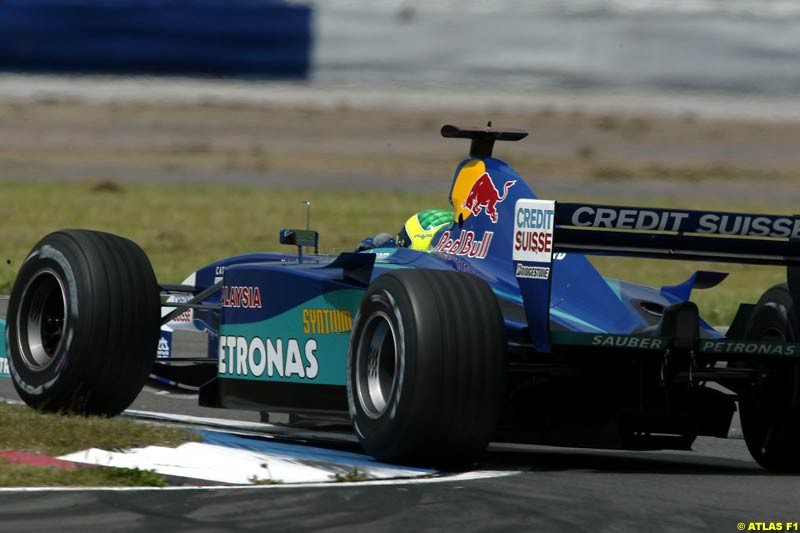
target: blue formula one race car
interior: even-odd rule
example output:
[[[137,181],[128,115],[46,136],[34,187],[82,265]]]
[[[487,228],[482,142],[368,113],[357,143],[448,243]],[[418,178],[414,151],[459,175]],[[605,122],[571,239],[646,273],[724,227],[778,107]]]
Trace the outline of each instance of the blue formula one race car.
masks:
[[[319,239],[313,230],[282,230],[280,241],[297,247],[297,253],[257,253],[226,258],[195,271],[182,285],[158,284],[146,255],[130,240],[99,232],[67,229],[43,237],[20,268],[10,299],[6,332],[10,372],[20,397],[39,410],[114,415],[128,407],[150,377],[198,390],[201,405],[289,414],[291,423],[350,423],[365,451],[383,461],[447,465],[465,464],[478,458],[491,440],[629,449],[689,449],[697,435],[726,437],[738,403],[746,444],[756,461],[773,472],[800,471],[800,350],[797,313],[800,217],[563,203],[541,200],[510,166],[491,155],[495,141],[517,141],[528,135],[524,131],[444,126],[442,135],[471,140],[470,155],[457,166],[449,196],[455,212],[449,224],[421,227],[419,235],[405,235],[407,241],[421,237],[429,246],[381,246],[331,257],[309,252]],[[756,304],[742,304],[724,336],[700,318],[690,292],[719,284],[726,275],[700,271],[678,285],[655,288],[601,276],[587,259],[586,254],[787,265],[787,283],[768,289]],[[208,353],[189,358],[172,356],[170,333],[179,327],[208,332]]]

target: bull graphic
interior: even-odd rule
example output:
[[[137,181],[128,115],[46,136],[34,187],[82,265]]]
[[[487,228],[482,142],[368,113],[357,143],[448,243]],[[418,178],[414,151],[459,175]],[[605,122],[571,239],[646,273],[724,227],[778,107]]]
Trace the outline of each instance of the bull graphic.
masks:
[[[493,223],[497,223],[498,219],[498,214],[495,205],[504,201],[511,186],[515,184],[516,180],[509,181],[505,182],[502,196],[494,185],[488,173],[484,172],[471,188],[467,197],[462,207],[469,209],[473,215],[478,215],[484,207],[485,212],[490,218]]]

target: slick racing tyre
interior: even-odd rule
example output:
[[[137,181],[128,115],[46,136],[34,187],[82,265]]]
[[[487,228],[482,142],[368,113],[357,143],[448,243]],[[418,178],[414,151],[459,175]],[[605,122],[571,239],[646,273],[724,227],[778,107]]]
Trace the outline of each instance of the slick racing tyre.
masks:
[[[753,458],[763,467],[773,472],[800,472],[800,411],[797,398],[791,397],[799,393],[794,388],[795,373],[799,371],[796,361],[793,365],[778,362],[766,362],[759,367],[769,372],[767,380],[749,394],[743,394],[740,403],[740,415],[744,439]],[[786,342],[798,342],[798,325],[795,304],[785,283],[771,288],[760,298],[747,326],[746,335],[747,340]]]
[[[83,414],[115,415],[128,407],[140,391],[149,374],[156,354],[160,325],[160,293],[152,268],[144,252],[132,241],[110,234],[85,230],[64,230],[45,236],[32,250],[21,267],[11,293],[7,316],[7,332],[10,368],[14,385],[21,398],[30,406],[43,411]]]
[[[366,292],[354,323],[348,357],[348,398],[350,414],[360,443],[367,453],[382,461],[455,466],[471,462],[482,454],[490,441],[498,419],[505,386],[505,331],[503,318],[496,298],[487,284],[478,278],[460,272],[410,269],[379,275]]]

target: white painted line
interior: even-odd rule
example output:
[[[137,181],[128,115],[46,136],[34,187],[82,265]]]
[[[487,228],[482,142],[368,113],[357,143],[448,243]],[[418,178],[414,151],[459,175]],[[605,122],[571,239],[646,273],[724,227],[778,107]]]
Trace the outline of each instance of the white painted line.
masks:
[[[287,437],[302,439],[323,440],[353,444],[358,442],[355,435],[332,431],[316,431],[304,429],[299,429],[283,426],[277,426],[267,423],[251,422],[185,415],[135,410],[129,409],[122,414],[134,417],[166,422],[172,422],[247,432],[254,432],[260,435],[267,435]]]
[[[245,485],[260,482],[275,482],[291,484],[304,483],[333,482],[337,474],[346,474],[355,469],[372,479],[389,479],[427,476],[430,471],[383,464],[353,464],[344,460],[336,462],[322,458],[311,459],[267,451],[257,451],[204,443],[185,443],[175,448],[156,446],[113,452],[94,448],[61,456],[62,460],[108,467],[150,470],[160,474],[215,482]]]
[[[331,481],[331,473],[323,469],[310,467],[288,458],[283,458],[278,456],[198,443],[188,443],[175,448],[152,446],[120,452],[112,452],[95,448],[62,456],[59,459],[80,463],[119,468],[134,468],[142,470],[152,470],[159,474],[231,484],[245,484],[268,481],[288,483]]]
[[[127,409],[122,414],[140,418],[156,419],[162,421],[172,421],[190,424],[205,425],[212,425],[216,427],[228,427],[238,429],[260,430],[273,427],[272,425],[263,423],[233,420],[208,417],[203,417],[170,413],[137,410],[133,409]]]
[[[130,492],[153,491],[200,491],[261,490],[282,490],[291,489],[326,488],[330,489],[339,488],[390,486],[421,484],[455,483],[507,477],[519,474],[519,471],[476,471],[454,475],[430,478],[379,480],[358,482],[339,482],[286,484],[264,485],[212,486],[172,487],[22,487],[18,488],[0,487],[0,493],[13,492]]]

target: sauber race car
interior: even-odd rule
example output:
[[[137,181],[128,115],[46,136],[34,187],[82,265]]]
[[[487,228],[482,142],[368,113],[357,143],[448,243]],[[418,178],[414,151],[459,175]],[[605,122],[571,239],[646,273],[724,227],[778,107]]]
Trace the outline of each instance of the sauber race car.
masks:
[[[454,465],[476,460],[491,441],[638,449],[689,449],[698,435],[726,437],[738,404],[746,446],[758,463],[775,472],[800,470],[800,350],[797,315],[800,217],[566,203],[538,199],[527,183],[506,163],[492,156],[495,141],[518,141],[528,134],[519,130],[444,126],[442,136],[471,140],[470,155],[456,167],[450,194],[455,217],[431,237],[429,248],[383,246],[335,256],[317,255],[318,233],[308,230],[281,230],[280,242],[297,247],[288,253],[256,253],[225,258],[195,271],[180,285],[158,283],[144,251],[127,239],[97,231],[65,230],[45,236],[33,249],[19,271],[9,302],[6,335],[9,367],[16,390],[27,405],[46,411],[115,415],[128,407],[149,379],[198,390],[200,405],[289,414],[290,424],[350,423],[366,453],[385,461]],[[700,317],[690,293],[720,284],[726,274],[701,271],[673,286],[651,287],[601,276],[585,256],[593,254],[787,266],[787,283],[768,289],[756,304],[742,304],[724,336]],[[170,333],[178,328],[207,332],[209,351],[190,358],[173,355]]]

